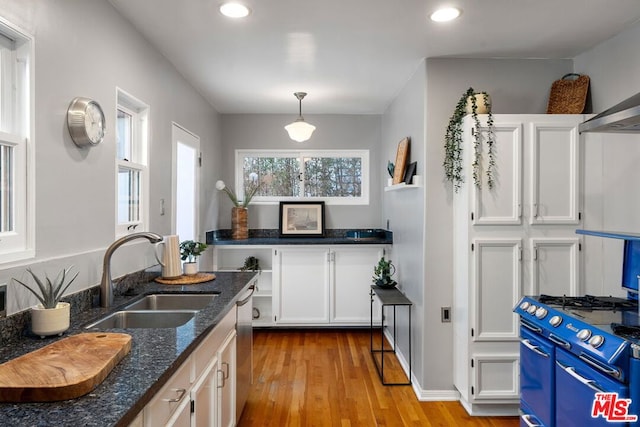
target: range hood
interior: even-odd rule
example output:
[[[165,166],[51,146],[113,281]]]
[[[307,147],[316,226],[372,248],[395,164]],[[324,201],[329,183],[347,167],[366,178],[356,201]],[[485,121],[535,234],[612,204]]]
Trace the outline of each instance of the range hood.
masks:
[[[588,120],[579,125],[579,132],[598,132],[621,133],[640,133],[640,92]]]

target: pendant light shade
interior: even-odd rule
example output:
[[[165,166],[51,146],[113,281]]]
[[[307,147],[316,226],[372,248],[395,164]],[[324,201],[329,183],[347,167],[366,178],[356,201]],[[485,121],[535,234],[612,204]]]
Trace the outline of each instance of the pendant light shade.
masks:
[[[293,94],[299,101],[299,117],[292,123],[284,127],[288,133],[290,138],[295,141],[300,142],[306,141],[310,138],[316,127],[304,121],[302,114],[302,110],[301,105],[302,100],[307,94],[304,92],[297,92]]]

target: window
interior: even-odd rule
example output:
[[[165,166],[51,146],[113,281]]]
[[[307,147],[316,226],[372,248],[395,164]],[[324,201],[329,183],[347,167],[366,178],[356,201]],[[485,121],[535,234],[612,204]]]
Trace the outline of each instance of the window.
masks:
[[[257,203],[273,203],[283,200],[310,199],[322,199],[328,204],[369,204],[369,154],[368,150],[300,151],[279,150],[261,151],[236,150],[236,182],[239,197],[243,198],[243,190],[257,180],[261,186],[252,200]]]
[[[147,164],[148,126],[149,107],[145,104],[118,88],[117,95],[116,132],[117,148],[116,152],[117,184],[117,192],[116,196],[117,208],[116,235],[121,235],[147,230],[147,209],[148,203],[145,198],[148,193]]]
[[[33,107],[32,100],[33,74],[32,66],[33,58],[33,38],[5,21],[0,20],[0,262],[10,262],[35,256],[34,244],[35,240],[34,215],[35,198],[34,147],[31,139],[33,123]]]

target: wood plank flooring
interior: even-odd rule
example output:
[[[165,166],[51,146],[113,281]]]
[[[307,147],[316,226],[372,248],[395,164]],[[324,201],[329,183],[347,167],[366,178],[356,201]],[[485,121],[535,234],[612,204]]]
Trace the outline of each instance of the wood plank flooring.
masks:
[[[482,427],[519,427],[518,417],[470,417],[458,402],[419,402],[411,386],[382,386],[369,351],[370,339],[368,330],[279,330],[254,330],[254,379],[248,400],[238,427],[265,426],[281,427],[334,426],[344,427],[371,426],[459,426]],[[399,367],[391,365],[390,359],[385,358],[385,373],[387,369],[399,371]]]

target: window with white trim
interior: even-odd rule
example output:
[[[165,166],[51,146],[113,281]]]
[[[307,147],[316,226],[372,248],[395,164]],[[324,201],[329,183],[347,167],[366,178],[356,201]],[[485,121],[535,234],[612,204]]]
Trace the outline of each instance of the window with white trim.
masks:
[[[259,182],[260,186],[251,203],[276,203],[283,200],[322,200],[329,204],[340,204],[345,205],[369,203],[369,150],[309,150],[305,151],[283,150],[236,150],[236,185],[240,200],[244,195],[244,190]]]
[[[116,236],[147,230],[148,226],[148,150],[149,106],[124,91],[117,89],[116,131],[116,175],[117,179],[116,192]]]
[[[0,18],[0,263],[35,257],[35,241],[34,212],[35,200],[34,147],[31,139],[33,123],[32,89],[33,85],[33,37]]]

